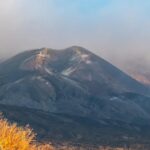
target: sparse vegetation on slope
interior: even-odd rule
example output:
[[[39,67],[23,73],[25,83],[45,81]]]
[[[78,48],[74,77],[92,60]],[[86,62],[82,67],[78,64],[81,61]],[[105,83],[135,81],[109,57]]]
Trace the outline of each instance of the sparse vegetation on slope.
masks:
[[[35,139],[35,135],[32,130],[28,127],[22,128],[24,127],[19,127],[15,124],[10,124],[7,120],[0,117],[0,150],[52,150],[52,149],[51,145],[45,144],[47,145],[41,145],[37,143],[36,143]]]

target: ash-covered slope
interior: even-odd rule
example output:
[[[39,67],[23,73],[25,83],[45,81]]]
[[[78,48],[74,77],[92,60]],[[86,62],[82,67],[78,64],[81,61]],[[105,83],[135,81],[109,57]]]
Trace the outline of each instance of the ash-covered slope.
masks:
[[[149,95],[148,90],[145,86],[133,79],[117,68],[103,59],[83,48],[75,46],[63,50],[41,49],[24,52],[0,64],[1,85],[0,88],[0,104],[32,108],[54,113],[60,113],[92,118],[99,121],[102,119],[109,119],[120,120],[130,122],[140,119],[149,120],[150,116],[149,111],[145,103],[149,103],[149,98],[141,95]],[[140,101],[144,99],[143,103]]]

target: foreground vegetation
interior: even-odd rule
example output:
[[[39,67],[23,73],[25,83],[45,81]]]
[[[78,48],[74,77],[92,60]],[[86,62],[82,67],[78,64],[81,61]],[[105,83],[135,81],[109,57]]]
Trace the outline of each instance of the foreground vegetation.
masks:
[[[52,146],[48,144],[41,145],[35,141],[35,137],[36,137],[32,130],[28,127],[22,128],[24,127],[19,127],[15,124],[10,124],[7,120],[0,117],[0,150],[53,150]]]

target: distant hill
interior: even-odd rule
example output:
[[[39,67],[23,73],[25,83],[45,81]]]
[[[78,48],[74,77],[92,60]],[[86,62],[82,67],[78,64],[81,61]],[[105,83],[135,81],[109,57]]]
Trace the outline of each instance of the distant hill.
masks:
[[[129,74],[135,79],[140,82],[148,86],[150,86],[150,69],[148,65],[146,64],[142,64],[144,63],[138,64],[141,62],[136,62],[131,65],[126,65],[128,66],[126,70],[128,73]]]

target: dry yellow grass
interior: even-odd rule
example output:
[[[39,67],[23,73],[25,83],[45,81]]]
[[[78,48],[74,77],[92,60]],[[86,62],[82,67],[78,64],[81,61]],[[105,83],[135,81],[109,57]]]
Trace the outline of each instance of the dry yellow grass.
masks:
[[[47,144],[45,145],[40,145],[36,143],[35,139],[35,135],[29,127],[24,127],[26,128],[20,127],[19,127],[15,124],[10,124],[7,120],[0,117],[0,150],[53,150],[52,146]]]

